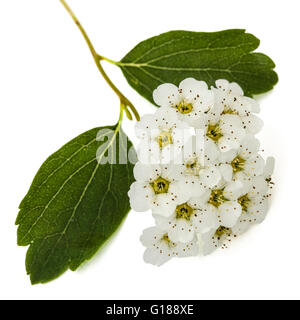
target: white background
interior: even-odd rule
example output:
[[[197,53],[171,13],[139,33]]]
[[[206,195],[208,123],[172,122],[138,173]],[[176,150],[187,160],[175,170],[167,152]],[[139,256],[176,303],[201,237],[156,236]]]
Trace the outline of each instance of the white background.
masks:
[[[138,239],[142,230],[152,224],[151,214],[131,212],[119,232],[95,257],[76,272],[68,271],[57,280],[45,285],[31,286],[24,265],[26,248],[16,246],[16,229],[14,225],[19,203],[28,190],[34,175],[44,160],[69,140],[81,133],[94,127],[116,123],[118,115],[118,99],[101,77],[77,28],[58,1],[25,0],[2,0],[0,4],[0,128],[1,132],[0,183],[0,299],[224,299],[259,299],[300,298],[300,280],[299,137],[300,127],[299,84],[299,35],[300,25],[298,1],[228,0],[224,1],[174,0],[145,1],[137,0],[68,0],[71,6],[86,29],[99,53],[112,59],[119,60],[140,41],[163,32],[176,29],[199,31],[216,31],[231,28],[244,28],[261,39],[260,51],[269,55],[276,63],[280,81],[273,91],[259,98],[262,109],[261,116],[266,124],[259,136],[266,155],[274,155],[276,159],[276,169],[274,179],[276,183],[272,207],[264,223],[254,228],[224,251],[220,250],[205,258],[174,259],[159,269],[142,261],[143,248]],[[139,96],[127,83],[118,69],[105,63],[105,69],[121,90],[130,98],[141,114],[154,111],[155,107]],[[134,124],[125,119],[123,127],[134,142],[133,128]]]

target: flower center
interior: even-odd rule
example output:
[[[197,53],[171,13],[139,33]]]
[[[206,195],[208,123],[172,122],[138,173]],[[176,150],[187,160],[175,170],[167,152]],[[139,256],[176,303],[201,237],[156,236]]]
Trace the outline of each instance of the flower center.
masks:
[[[168,235],[167,233],[163,235],[161,239],[161,241],[166,242],[167,245],[171,248],[177,247],[176,246],[176,244],[170,240]]]
[[[234,110],[233,110],[229,107],[225,105],[224,108],[224,110],[222,114],[227,114],[238,115],[238,112]]]
[[[161,240],[163,241],[170,242],[170,240],[167,233],[163,235]]]
[[[176,217],[177,219],[181,219],[190,220],[190,218],[193,213],[193,209],[186,203],[179,205],[176,208]]]
[[[210,138],[211,139],[216,142],[223,136],[220,126],[217,124],[214,125],[210,124],[209,125],[207,129],[206,136]]]
[[[220,205],[226,201],[230,201],[228,199],[224,197],[223,193],[224,189],[215,189],[217,190],[212,190],[211,193],[210,197],[208,201],[208,203],[218,208]]]
[[[173,144],[173,140],[172,136],[171,131],[161,131],[160,135],[157,138],[158,143],[161,149],[166,146],[170,144]]]
[[[221,226],[216,230],[215,234],[215,238],[216,236],[219,241],[221,237],[225,235],[228,236],[231,234],[231,229],[223,226]]]
[[[158,177],[154,182],[150,184],[152,187],[155,193],[156,194],[167,193],[168,191],[170,182],[165,179],[161,177]]]
[[[194,175],[199,175],[200,169],[201,171],[201,166],[197,160],[198,159],[191,159],[187,161],[185,165],[186,169],[185,171],[187,174]]]
[[[183,101],[181,102],[180,103],[180,104],[176,106],[176,107],[180,113],[185,114],[186,114],[190,113],[193,109],[193,108],[192,104],[188,104]]]
[[[238,155],[239,156],[237,156],[232,160],[231,165],[233,169],[233,172],[239,172],[243,170],[244,169],[245,161],[245,160]]]
[[[238,203],[241,205],[242,209],[243,212],[247,212],[249,205],[250,205],[251,201],[248,196],[247,194],[245,195],[244,195],[239,198],[238,199]]]

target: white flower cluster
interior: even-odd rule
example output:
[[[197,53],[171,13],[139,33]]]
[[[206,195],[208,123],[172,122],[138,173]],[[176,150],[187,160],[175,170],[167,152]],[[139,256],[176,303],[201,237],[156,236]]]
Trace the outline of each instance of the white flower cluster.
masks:
[[[140,141],[138,148],[138,161],[134,169],[135,182],[131,186],[129,193],[131,208],[140,212],[151,209],[157,226],[146,229],[141,236],[141,242],[146,248],[144,260],[149,263],[160,265],[174,257],[183,257],[201,254],[207,255],[219,247],[225,248],[232,238],[244,232],[253,224],[263,222],[267,212],[271,180],[274,164],[274,158],[263,159],[259,153],[259,142],[254,136],[262,127],[263,123],[254,113],[259,113],[259,106],[255,100],[245,97],[239,85],[223,80],[216,81],[216,87],[209,89],[205,82],[189,78],[180,83],[179,88],[172,84],[162,84],[153,92],[153,99],[160,108],[153,114],[145,115],[136,126],[136,133]]]

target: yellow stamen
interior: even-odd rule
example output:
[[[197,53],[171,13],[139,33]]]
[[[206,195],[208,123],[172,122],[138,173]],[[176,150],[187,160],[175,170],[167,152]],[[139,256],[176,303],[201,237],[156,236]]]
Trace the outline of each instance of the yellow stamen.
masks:
[[[233,169],[233,171],[234,173],[242,171],[244,169],[245,161],[245,160],[238,155],[239,156],[237,156],[232,160],[231,165]]]
[[[218,239],[219,241],[220,239],[223,235],[225,235],[229,236],[231,233],[231,229],[228,228],[223,226],[221,226],[216,230],[215,235]]]
[[[248,196],[248,194],[244,195],[239,198],[238,199],[238,203],[241,205],[242,209],[243,212],[247,212],[249,206],[251,202],[251,201]]]
[[[190,218],[193,213],[193,209],[186,203],[179,205],[176,208],[176,218],[179,219],[183,219],[190,220]]]
[[[185,103],[183,100],[181,103],[180,101],[180,104],[176,106],[176,107],[180,113],[184,114],[188,114],[188,113],[192,112],[193,108],[192,104]]]
[[[226,201],[229,201],[229,199],[225,198],[223,194],[224,189],[215,189],[217,190],[212,190],[211,193],[210,197],[208,201],[208,203],[209,203],[214,206],[218,208],[220,205]]]
[[[208,127],[206,134],[206,136],[210,138],[211,139],[216,142],[223,136],[220,126],[217,124],[213,125],[211,123]]]
[[[158,137],[157,138],[158,143],[161,149],[166,146],[170,144],[173,144],[173,140],[172,135],[170,131],[162,131]]]
[[[167,193],[168,191],[170,182],[165,179],[161,177],[158,177],[154,182],[150,184],[152,187],[155,193],[156,194]]]

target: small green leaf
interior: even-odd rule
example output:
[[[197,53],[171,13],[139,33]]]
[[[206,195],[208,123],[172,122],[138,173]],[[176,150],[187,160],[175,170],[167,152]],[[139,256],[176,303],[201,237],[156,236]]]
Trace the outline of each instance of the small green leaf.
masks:
[[[29,246],[26,259],[26,268],[33,284],[47,282],[57,277],[69,268],[74,271],[86,260],[90,259],[104,242],[114,233],[130,209],[127,193],[133,180],[133,165],[126,158],[130,150],[131,157],[135,157],[135,152],[125,133],[117,126],[96,128],[80,135],[68,143],[46,160],[35,177],[28,193],[20,205],[20,210],[16,222],[19,226],[17,236],[19,246]],[[114,159],[118,164],[111,164]]]
[[[177,85],[184,79],[190,77],[207,82],[208,86],[214,86],[217,79],[226,79],[232,82],[236,82],[241,85],[246,95],[250,96],[266,92],[272,89],[278,80],[277,74],[273,70],[275,66],[274,62],[267,56],[261,53],[252,53],[259,45],[260,41],[253,35],[245,32],[245,30],[234,29],[210,33],[200,32],[176,31],[168,32],[146,40],[139,44],[124,57],[121,61],[116,63],[122,70],[127,80],[132,87],[148,100],[153,103],[152,94],[154,90],[159,85],[163,83],[172,83]]]

